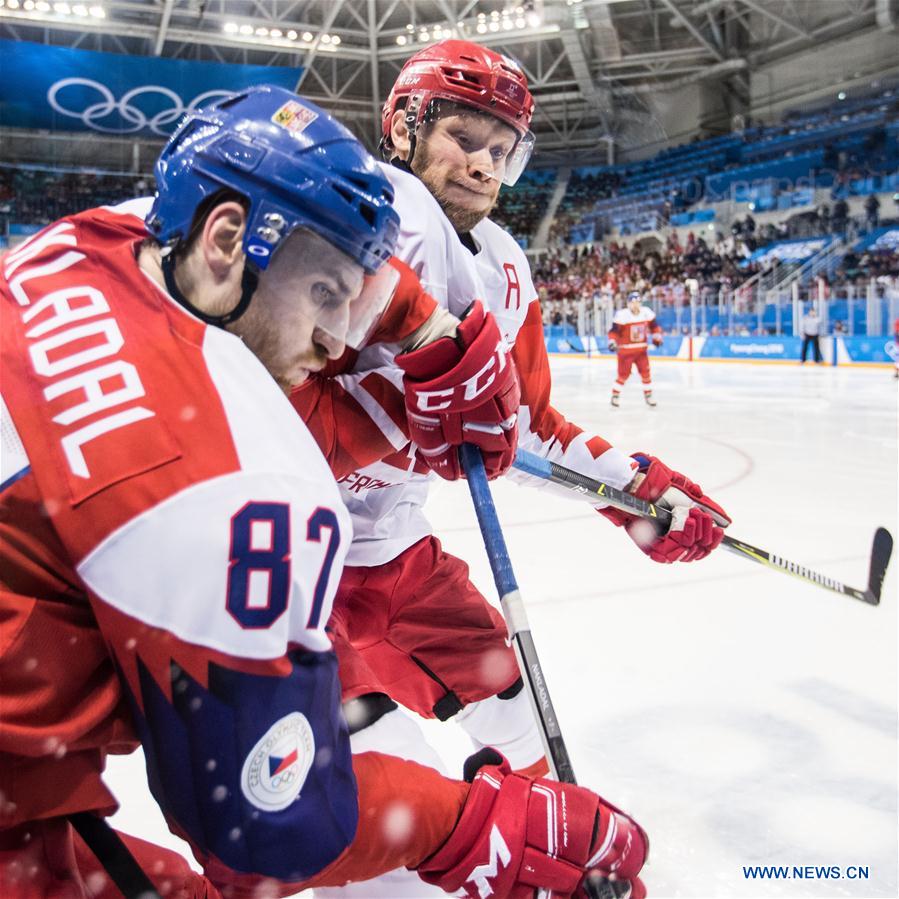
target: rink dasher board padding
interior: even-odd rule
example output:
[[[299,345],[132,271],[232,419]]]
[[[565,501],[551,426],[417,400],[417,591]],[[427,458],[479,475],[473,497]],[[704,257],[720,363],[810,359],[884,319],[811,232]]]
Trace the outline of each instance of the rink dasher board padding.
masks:
[[[692,338],[667,336],[659,348],[650,347],[650,357],[680,361],[722,361],[776,364],[795,364],[800,361],[802,338],[789,336],[739,337],[706,336]],[[884,368],[893,366],[899,354],[899,347],[890,335],[878,336],[830,336],[819,339],[824,363],[830,365]],[[554,355],[598,358],[615,356],[601,341],[593,337],[585,339],[572,334],[569,338],[546,338],[547,351]],[[810,353],[807,361],[813,365]]]

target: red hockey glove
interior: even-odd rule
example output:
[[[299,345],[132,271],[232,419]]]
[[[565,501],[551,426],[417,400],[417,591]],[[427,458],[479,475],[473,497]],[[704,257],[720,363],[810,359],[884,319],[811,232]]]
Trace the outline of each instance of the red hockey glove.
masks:
[[[464,442],[475,444],[481,449],[488,478],[494,478],[506,472],[513,463],[518,433],[517,419],[521,396],[514,363],[493,315],[485,312],[481,302],[475,302],[465,313],[454,337],[443,337],[422,348],[396,357],[397,363],[404,372],[405,403],[411,439],[428,465],[444,479],[454,480],[464,476],[457,448]]]
[[[704,494],[701,487],[683,475],[668,468],[657,458],[636,452],[632,457],[638,464],[638,473],[629,489],[636,497],[665,506],[672,511],[672,523],[665,533],[660,534],[652,522],[615,509],[601,509],[601,514],[625,529],[637,545],[656,562],[667,564],[675,561],[688,562],[704,558],[719,545],[723,537],[723,531],[732,521],[720,506]]]
[[[467,897],[501,896],[510,899],[532,899],[537,888],[548,889],[557,897],[585,897],[584,882],[588,876],[628,882],[632,899],[646,896],[638,875],[648,855],[648,837],[635,821],[591,791],[579,786],[532,778],[513,773],[507,760],[490,748],[469,759],[468,767],[480,760],[487,763],[477,771],[457,825],[442,848],[417,868],[420,878],[454,894],[461,889]],[[617,894],[627,896],[627,889]]]

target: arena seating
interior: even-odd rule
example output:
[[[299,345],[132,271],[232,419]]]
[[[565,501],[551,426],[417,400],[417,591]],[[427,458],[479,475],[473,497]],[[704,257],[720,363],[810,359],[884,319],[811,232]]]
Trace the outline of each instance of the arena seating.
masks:
[[[45,225],[74,212],[101,205],[114,204],[151,192],[150,180],[145,177],[84,171],[72,172],[33,168],[0,166],[0,231],[5,234],[9,225]]]
[[[701,140],[663,151],[650,159],[635,163],[575,169],[559,210],[559,218],[570,230],[585,221],[594,224],[597,237],[616,228],[622,236],[655,229],[703,199],[710,203],[725,200],[757,203],[758,210],[791,208],[808,200],[808,192],[814,187],[834,187],[834,198],[895,189],[899,184],[895,173],[899,162],[899,91],[889,88],[820,108],[788,112],[780,123],[754,127],[738,133]],[[603,184],[607,188],[590,196],[578,188],[586,177]],[[556,230],[564,243],[566,235]]]

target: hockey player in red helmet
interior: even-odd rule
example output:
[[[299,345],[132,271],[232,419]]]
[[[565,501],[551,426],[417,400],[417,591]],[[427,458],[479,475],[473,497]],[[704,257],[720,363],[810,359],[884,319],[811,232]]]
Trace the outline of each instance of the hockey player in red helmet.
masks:
[[[678,508],[676,523],[664,534],[642,532],[632,517],[600,509],[657,562],[690,561],[704,557],[720,543],[728,516],[694,483],[645,453],[630,456],[567,421],[550,403],[550,375],[537,296],[523,250],[489,216],[502,185],[516,182],[533,149],[533,103],[524,75],[513,60],[475,44],[451,39],[425,48],[407,60],[382,110],[382,149],[401,221],[397,253],[441,304],[459,318],[475,297],[495,314],[520,376],[521,402],[506,418],[492,423],[498,450],[485,461],[488,472],[542,488],[546,484],[504,465],[503,442],[521,447],[652,501],[663,495]],[[398,360],[406,375],[405,405],[410,444],[396,443],[396,453],[343,479],[343,498],[353,518],[354,535],[330,624],[340,665],[342,689],[355,753],[375,749],[421,760],[427,756],[416,746],[415,725],[395,704],[427,717],[456,721],[477,744],[498,749],[520,776],[531,777],[547,771],[542,745],[502,619],[470,581],[466,563],[444,551],[423,511],[433,471],[450,480],[462,476],[455,451],[445,452],[434,417],[421,415],[409,386],[410,368]],[[466,835],[460,829],[430,866],[433,882],[450,891],[458,885],[446,865],[446,858],[476,858],[484,876],[479,895],[528,895],[522,880],[502,890],[482,849],[491,841],[473,805],[465,809],[477,823]],[[373,367],[384,357],[363,353],[342,382],[387,433],[397,411],[385,384],[399,381],[388,369],[377,382]],[[341,892],[367,898],[405,894],[399,884],[358,883]],[[646,847],[646,837],[631,818],[621,818],[621,838],[630,845]],[[507,866],[523,875],[528,864],[513,852]],[[488,776],[503,785],[509,768],[490,768]],[[640,896],[644,887],[634,875],[628,887]],[[579,834],[583,821],[570,821],[569,834]]]
[[[412,56],[405,65],[382,109],[382,152],[390,158],[398,157],[424,181],[460,234],[468,231],[493,209],[501,184],[514,185],[530,159],[535,139],[529,128],[535,106],[524,75],[515,61],[482,46],[463,41],[449,40],[432,45]],[[485,173],[476,192],[447,174],[440,143],[453,143],[467,153],[483,153],[491,157],[490,171]],[[408,146],[395,146],[392,133],[401,112]],[[436,133],[432,126],[448,115],[459,121],[446,134]]]

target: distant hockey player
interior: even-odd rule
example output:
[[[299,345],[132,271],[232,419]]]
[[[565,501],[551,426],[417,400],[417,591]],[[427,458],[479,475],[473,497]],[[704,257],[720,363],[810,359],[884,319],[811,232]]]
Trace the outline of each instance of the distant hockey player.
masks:
[[[187,116],[157,162],[157,200],[87,211],[52,224],[4,258],[0,285],[3,319],[2,471],[0,489],[0,895],[14,899],[93,899],[275,896],[313,886],[363,880],[404,865],[449,892],[517,897],[545,887],[560,896],[584,896],[583,880],[592,873],[632,884],[636,895],[648,845],[637,824],[586,789],[519,776],[492,750],[471,761],[466,783],[381,752],[351,756],[334,656],[325,629],[352,530],[324,456],[284,395],[371,334],[402,347],[407,316],[431,322],[426,295],[398,284],[390,259],[398,231],[390,184],[359,143],[321,109],[280,88],[259,87]],[[141,743],[152,791],[173,831],[188,840],[205,873],[195,874],[179,854],[115,833],[102,821],[117,805],[101,779],[107,753],[130,752]],[[441,341],[453,342],[453,364],[470,362],[466,334],[440,328],[418,349],[450,395],[462,392]]]
[[[648,343],[650,339],[655,346],[660,346],[662,342],[662,331],[656,320],[654,311],[643,304],[639,292],[634,291],[629,294],[626,306],[615,313],[612,325],[608,335],[608,350],[617,353],[618,367],[617,377],[612,387],[611,402],[612,406],[619,407],[621,390],[630,375],[635,364],[642,380],[645,403],[653,408],[657,404],[652,395],[652,388],[648,350]]]

